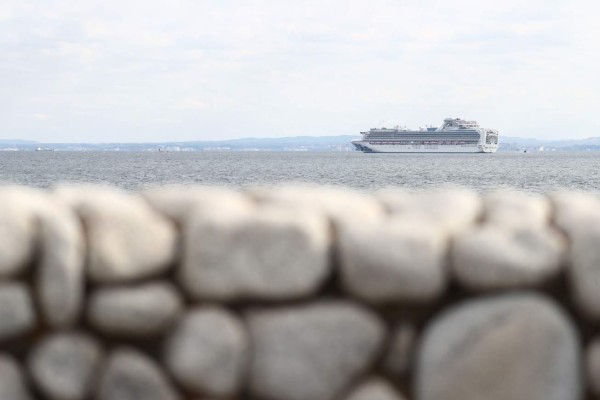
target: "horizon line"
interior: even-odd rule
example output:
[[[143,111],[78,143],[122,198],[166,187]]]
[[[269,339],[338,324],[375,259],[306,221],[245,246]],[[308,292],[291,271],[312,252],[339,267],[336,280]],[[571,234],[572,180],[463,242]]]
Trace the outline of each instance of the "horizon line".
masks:
[[[109,141],[103,142],[53,141],[39,141],[27,139],[5,138],[0,138],[0,143],[5,142],[23,142],[23,144],[52,144],[65,145],[69,144],[90,145],[123,144],[154,144],[177,143],[190,143],[213,142],[225,142],[251,140],[277,140],[286,139],[309,138],[331,138],[354,137],[360,137],[359,135],[345,134],[340,135],[303,135],[291,136],[269,137],[250,137],[236,138],[220,139],[186,140],[141,141],[137,142],[129,141],[125,142]],[[540,139],[535,137],[517,136],[510,136],[502,135],[503,138],[534,140],[542,142],[575,141],[582,141],[600,138],[594,136],[582,138],[577,138],[569,139],[565,138],[557,139]]]

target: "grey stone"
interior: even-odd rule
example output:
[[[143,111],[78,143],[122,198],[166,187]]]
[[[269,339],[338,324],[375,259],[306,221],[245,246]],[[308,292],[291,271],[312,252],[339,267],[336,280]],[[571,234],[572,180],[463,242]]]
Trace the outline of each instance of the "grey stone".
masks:
[[[570,265],[567,271],[572,294],[575,302],[582,311],[585,316],[594,320],[600,320],[600,226],[596,225],[590,225],[585,228],[581,228],[573,232],[571,238],[570,261]]]
[[[147,356],[135,350],[127,348],[121,348],[114,351],[109,357],[102,372],[97,393],[97,400],[177,400],[181,398],[171,383],[156,363]]]
[[[187,186],[168,186],[166,187],[154,188],[146,190],[141,193],[146,200],[155,210],[181,225],[185,225],[193,214],[210,214],[217,208],[224,208],[230,210],[246,211],[252,209],[254,205],[250,198],[242,193],[231,189],[217,187]]]
[[[290,210],[302,209],[323,214],[335,223],[347,220],[360,220],[364,221],[382,218],[384,211],[380,203],[374,197],[355,191],[327,186],[305,185],[285,185],[274,187],[256,187],[247,189],[248,193],[260,203],[280,206]]]
[[[580,399],[582,394],[579,345],[576,331],[561,309],[551,301],[541,295],[512,293],[504,295],[477,299],[456,306],[437,317],[427,326],[419,353],[414,385],[416,400],[574,400]]]
[[[340,225],[338,229],[338,241],[340,256],[342,282],[347,291],[360,299],[375,303],[410,301],[426,302],[437,298],[442,294],[446,286],[447,278],[445,259],[447,248],[447,240],[440,230],[423,223],[416,225],[406,225],[401,221],[392,221],[349,221]]]
[[[0,189],[0,279],[10,278],[22,273],[31,261],[35,249],[36,243],[37,226],[35,216],[29,205],[29,198],[31,194],[29,190],[15,187],[4,187]]]
[[[43,339],[39,344],[35,346],[29,358],[29,370],[36,385],[50,400],[83,400],[91,394],[100,365],[102,353],[99,344],[89,336],[75,333],[58,333]]]
[[[314,293],[331,272],[328,264],[329,236],[328,225],[325,219],[317,213],[298,210],[294,212],[274,207],[261,207],[256,210],[244,212],[223,208],[216,208],[210,215],[200,214],[191,222],[184,234],[184,260],[179,273],[180,283],[193,298],[200,299],[229,300],[248,299],[262,299],[269,300],[298,298]]]
[[[199,395],[229,398],[238,391],[246,367],[248,348],[249,344],[245,330],[241,323],[235,316],[223,309],[215,307],[204,307],[193,310],[184,316],[170,335],[166,344],[166,364],[173,377],[179,384],[190,392]]]
[[[7,400],[31,400],[32,398],[26,386],[22,370],[16,360],[10,356],[2,354],[0,354],[0,399]]]
[[[504,226],[527,227],[538,226],[543,227],[549,224],[552,214],[552,208],[549,199],[544,196],[536,194],[514,191],[505,190],[489,193],[484,198],[484,204],[485,212],[484,219],[487,224],[491,224]]]
[[[407,223],[414,223],[426,224],[432,227],[436,227],[448,235],[454,235],[464,231],[469,228],[479,219],[483,212],[483,205],[481,199],[475,192],[464,189],[452,189],[417,192],[411,192],[395,189],[384,189],[375,194],[389,213],[398,217],[405,219]]]
[[[79,219],[74,213],[57,199],[54,199],[45,206],[37,211],[40,223],[40,258],[37,264],[36,279],[37,292],[41,310],[49,326],[56,328],[65,328],[73,325],[78,319],[83,305],[85,250],[85,241],[83,228]]]
[[[23,284],[15,282],[0,282],[0,342],[5,340],[12,339],[18,336],[29,333],[36,326],[36,317],[29,289]]]
[[[586,350],[585,359],[585,375],[587,386],[591,394],[596,397],[600,397],[600,339],[596,337],[591,341]]]
[[[409,323],[401,323],[393,329],[390,341],[386,350],[383,362],[383,366],[386,372],[392,376],[400,378],[406,376],[412,368],[414,353],[415,355],[416,338],[417,333],[415,327]]]
[[[404,400],[404,397],[399,394],[389,383],[382,379],[378,378],[372,378],[365,382],[364,382],[352,391],[346,398],[346,400]]]
[[[367,369],[372,363],[382,344],[385,329],[378,317],[365,309],[351,303],[335,302],[325,302],[313,304],[250,312],[248,316],[248,323],[253,351],[250,373],[250,389],[252,394],[259,398],[282,400],[327,400],[335,398],[348,388],[349,384]]]
[[[600,197],[589,193],[573,192],[564,192],[554,194],[551,199],[554,209],[554,221],[557,226],[571,236],[581,229],[587,229],[588,227],[600,224]]]
[[[174,263],[177,246],[177,236],[175,227],[171,221],[156,212],[140,197],[121,192],[115,189],[92,187],[63,187],[56,190],[56,195],[72,207],[82,219],[86,228],[88,248],[88,274],[93,283],[125,283],[162,274]]]
[[[137,336],[150,336],[162,334],[175,323],[183,307],[183,302],[178,292],[171,284],[164,282],[153,282],[130,287],[111,287],[97,289],[91,296],[88,307],[88,319],[93,327],[103,333],[111,335],[132,337]]]
[[[517,227],[494,225],[485,225],[455,238],[451,253],[452,265],[455,278],[464,286],[477,290],[488,290],[505,288],[528,287],[537,286],[556,276],[560,272],[565,257],[566,247],[566,242],[560,234],[548,227]]]
[[[47,193],[39,190],[20,188],[0,188],[0,202],[7,202],[6,207],[0,203],[0,235],[2,237],[3,211],[10,213],[10,217],[15,218],[27,226],[28,234],[24,235],[22,227],[14,221],[11,235],[0,246],[4,244],[9,245],[12,249],[6,252],[0,250],[0,259],[4,256],[19,253],[26,247],[29,254],[35,251],[38,258],[36,265],[36,288],[41,310],[47,322],[51,327],[64,328],[73,324],[79,315],[83,288],[83,270],[85,255],[83,229],[77,216],[65,205]],[[0,260],[0,278],[2,274],[2,261]],[[20,243],[12,243],[13,239]],[[31,254],[24,258],[29,259]]]

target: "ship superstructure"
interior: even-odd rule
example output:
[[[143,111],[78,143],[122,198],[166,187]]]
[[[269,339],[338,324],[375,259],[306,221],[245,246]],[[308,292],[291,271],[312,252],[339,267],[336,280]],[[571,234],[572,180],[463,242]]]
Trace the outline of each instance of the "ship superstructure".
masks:
[[[472,153],[494,153],[498,147],[498,131],[480,127],[476,121],[469,121],[458,118],[445,118],[441,127],[424,127],[417,130],[411,130],[397,126],[393,128],[373,128],[366,132],[361,132],[363,139],[351,141],[357,150],[365,152],[395,152],[399,153],[410,152],[422,152],[426,153],[433,152]]]

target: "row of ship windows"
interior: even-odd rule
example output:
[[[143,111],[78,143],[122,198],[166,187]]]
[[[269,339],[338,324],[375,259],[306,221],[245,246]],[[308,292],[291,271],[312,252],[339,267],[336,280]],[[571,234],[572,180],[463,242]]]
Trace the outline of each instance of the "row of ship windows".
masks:
[[[365,134],[375,136],[373,135],[388,136],[421,136],[419,137],[428,136],[432,137],[435,136],[479,136],[480,134],[479,132],[471,131],[459,131],[455,132],[419,132],[421,133],[413,132],[368,132]]]
[[[478,135],[472,135],[450,136],[440,136],[424,138],[423,136],[410,136],[398,137],[378,136],[372,135],[365,138],[365,139],[370,140],[395,140],[433,140],[437,141],[442,140],[463,140],[461,141],[470,140],[479,140],[480,136]]]
[[[478,142],[471,142],[451,140],[445,141],[391,141],[388,140],[384,141],[370,141],[367,143],[374,145],[433,145],[437,146],[438,145],[460,145],[464,147],[473,147],[477,146]]]

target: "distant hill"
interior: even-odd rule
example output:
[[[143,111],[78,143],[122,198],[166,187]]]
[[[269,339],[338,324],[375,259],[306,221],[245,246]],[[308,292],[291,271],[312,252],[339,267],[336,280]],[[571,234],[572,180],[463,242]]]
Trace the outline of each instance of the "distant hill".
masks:
[[[15,139],[0,139],[0,146],[9,145],[23,145],[34,144],[38,142],[25,140]]]
[[[215,141],[206,141],[174,143],[164,143],[167,145],[188,146],[205,150],[210,149],[253,150],[296,150],[319,151],[352,149],[351,140],[359,138],[358,136],[348,135],[342,135],[340,136],[321,136],[323,137],[309,136],[286,137],[280,138],[249,138]]]
[[[341,135],[339,136],[304,136],[273,138],[249,138],[209,141],[168,142],[152,143],[45,143],[25,140],[11,139],[0,139],[0,150],[23,150],[50,149],[60,151],[208,151],[347,151],[354,150],[350,141],[360,137],[356,135]],[[545,140],[507,136],[500,136],[500,151],[511,151],[534,150],[542,147],[546,150],[581,151],[600,151],[600,137],[574,140]]]
[[[175,151],[202,151],[225,150],[248,151],[348,151],[353,149],[350,141],[359,137],[352,135],[343,135],[339,136],[306,136],[275,138],[250,138],[210,141],[165,142],[155,143],[42,143],[30,141],[0,141],[0,150],[8,148],[16,148],[20,150],[34,150],[38,148],[68,151],[154,151],[160,150]]]

